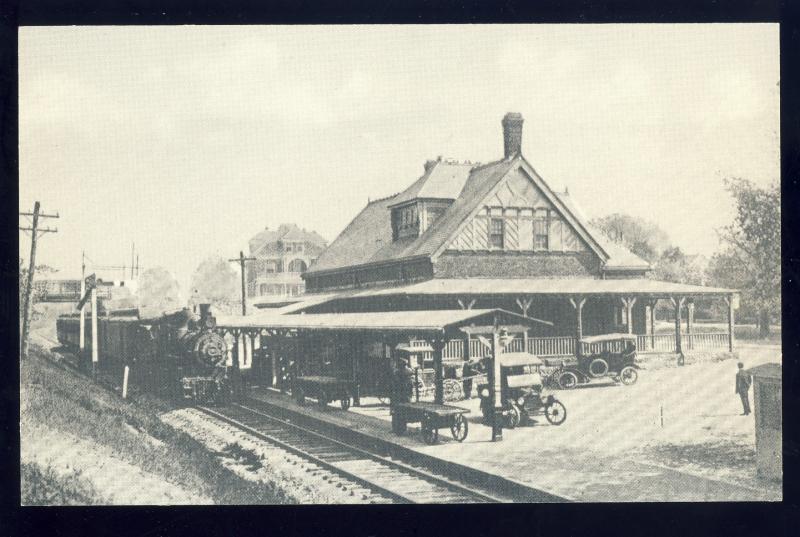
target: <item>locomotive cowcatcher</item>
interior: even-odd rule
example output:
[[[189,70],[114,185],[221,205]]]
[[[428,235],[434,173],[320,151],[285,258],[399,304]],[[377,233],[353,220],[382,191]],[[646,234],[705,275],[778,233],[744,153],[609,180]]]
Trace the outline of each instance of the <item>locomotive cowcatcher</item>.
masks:
[[[542,414],[553,425],[561,425],[566,419],[566,407],[552,395],[545,395],[540,370],[543,363],[537,356],[524,352],[500,353],[502,415],[504,419],[504,427],[513,428],[525,422],[533,415]],[[478,389],[481,399],[480,406],[485,423],[491,424],[494,405],[489,384],[481,384]]]

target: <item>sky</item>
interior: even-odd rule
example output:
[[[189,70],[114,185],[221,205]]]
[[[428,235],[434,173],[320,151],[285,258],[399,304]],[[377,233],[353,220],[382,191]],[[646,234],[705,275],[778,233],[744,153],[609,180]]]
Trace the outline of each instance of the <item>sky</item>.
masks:
[[[522,154],[553,189],[568,190],[589,218],[619,212],[655,221],[684,252],[709,255],[721,248],[715,230],[732,222],[733,206],[722,180],[742,176],[763,187],[780,180],[779,99],[779,27],[775,24],[641,25],[274,26],[24,27],[19,30],[20,210],[29,210],[38,199],[45,213],[59,212],[58,233],[42,237],[36,261],[59,269],[57,277],[79,277],[82,251],[97,265],[129,265],[134,242],[142,269],[162,266],[174,273],[184,291],[195,268],[211,254],[232,258],[247,247],[247,239],[262,229],[291,221],[333,240],[368,202],[403,190],[423,173],[423,162],[438,156],[486,163],[503,157],[501,117],[511,110],[524,115]],[[20,255],[27,260],[31,239],[20,233]]]

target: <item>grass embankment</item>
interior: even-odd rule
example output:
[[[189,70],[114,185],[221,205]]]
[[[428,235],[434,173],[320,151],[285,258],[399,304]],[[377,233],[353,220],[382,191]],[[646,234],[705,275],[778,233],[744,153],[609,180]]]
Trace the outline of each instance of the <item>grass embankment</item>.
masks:
[[[61,446],[52,446],[53,439],[72,438],[72,446],[79,442],[85,447],[90,445],[88,460],[76,460],[66,472],[61,468],[41,467],[41,461],[21,461],[22,504],[101,504],[110,502],[103,490],[103,482],[129,478],[129,487],[137,486],[135,476],[118,475],[120,467],[137,470],[128,473],[155,476],[167,487],[185,491],[193,497],[220,504],[254,504],[293,503],[293,499],[272,483],[256,483],[243,479],[222,465],[216,457],[190,436],[177,431],[160,420],[159,414],[170,409],[168,403],[148,395],[138,395],[136,402],[126,401],[77,373],[63,369],[45,358],[50,351],[32,344],[30,358],[21,365],[21,418],[20,422],[23,453],[40,453],[61,450]],[[87,480],[87,465],[99,465],[111,474],[94,483]],[[160,503],[158,494],[149,495],[142,490],[143,503]],[[70,449],[70,442],[65,440],[64,449]],[[97,476],[97,468],[90,468],[92,475]]]

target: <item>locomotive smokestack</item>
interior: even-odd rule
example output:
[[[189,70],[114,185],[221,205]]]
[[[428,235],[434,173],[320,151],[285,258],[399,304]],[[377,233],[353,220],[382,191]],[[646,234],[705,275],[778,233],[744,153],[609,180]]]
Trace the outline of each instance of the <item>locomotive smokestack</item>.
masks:
[[[204,319],[209,316],[210,312],[210,308],[211,304],[207,303],[203,303],[205,304],[199,304],[200,312],[200,316],[201,320]]]

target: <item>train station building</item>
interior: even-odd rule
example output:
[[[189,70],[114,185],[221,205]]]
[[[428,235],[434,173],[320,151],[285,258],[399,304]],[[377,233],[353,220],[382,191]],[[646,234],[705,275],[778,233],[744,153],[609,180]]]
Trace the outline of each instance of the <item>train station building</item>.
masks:
[[[660,281],[650,278],[651,265],[591,226],[570,193],[554,191],[521,153],[523,117],[511,112],[502,119],[503,157],[487,164],[438,159],[425,162],[423,174],[399,194],[369,202],[302,275],[307,294],[291,306],[242,318],[225,318],[219,326],[231,336],[250,335],[250,348],[262,348],[264,383],[280,385],[285,360],[302,363],[307,371],[329,368],[336,374],[349,374],[366,388],[375,383],[401,341],[422,345],[430,343],[425,330],[374,330],[371,318],[391,319],[400,326],[407,319],[438,318],[442,314],[458,319],[458,311],[500,311],[537,322],[521,323],[505,317],[512,329],[504,350],[516,352],[524,350],[543,357],[575,355],[581,337],[618,332],[636,334],[639,351],[683,354],[692,350],[734,351],[733,322],[738,300],[735,290]],[[442,368],[487,352],[487,346],[464,330],[431,346],[439,376]],[[694,327],[694,301],[709,298],[724,303],[728,332],[702,333]],[[670,334],[656,334],[655,307],[663,300],[674,310],[675,328]],[[337,320],[365,323],[336,331]],[[281,317],[303,317],[292,323]],[[352,359],[362,363],[354,371]]]

